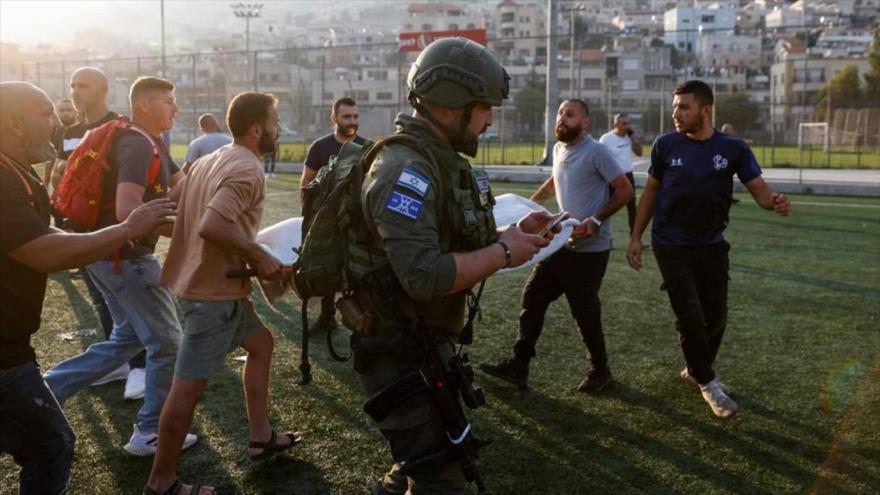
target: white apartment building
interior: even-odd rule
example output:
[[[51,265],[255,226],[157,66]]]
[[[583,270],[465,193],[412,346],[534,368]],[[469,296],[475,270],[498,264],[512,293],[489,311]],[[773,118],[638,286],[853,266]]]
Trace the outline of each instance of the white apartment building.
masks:
[[[678,7],[665,12],[664,17],[664,42],[675,47],[680,51],[693,54],[697,49],[697,43],[700,33],[709,34],[733,34],[736,22],[736,10],[727,8],[721,8],[717,3],[706,8]]]

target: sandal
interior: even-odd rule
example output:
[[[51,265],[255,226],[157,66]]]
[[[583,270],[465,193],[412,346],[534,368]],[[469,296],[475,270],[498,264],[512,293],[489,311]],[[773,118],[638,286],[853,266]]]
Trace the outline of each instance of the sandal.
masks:
[[[171,486],[163,492],[158,492],[152,489],[147,485],[144,486],[143,491],[143,495],[178,495],[183,488],[183,484],[178,479],[173,482]],[[190,489],[190,495],[199,495],[202,485],[192,485]],[[212,494],[215,492],[212,488]]]
[[[290,443],[286,445],[278,445],[276,441],[277,437],[276,431],[272,430],[269,441],[265,442],[249,441],[248,448],[263,449],[259,454],[249,454],[251,461],[259,461],[267,459],[275,454],[289,449],[301,443],[302,437],[299,432],[286,432],[282,434],[287,436],[290,440]]]

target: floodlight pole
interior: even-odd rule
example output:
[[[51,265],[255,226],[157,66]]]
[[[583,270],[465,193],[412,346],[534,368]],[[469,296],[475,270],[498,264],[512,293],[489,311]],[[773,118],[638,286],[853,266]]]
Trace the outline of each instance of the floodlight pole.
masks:
[[[545,154],[543,160],[537,165],[552,165],[552,152],[555,141],[554,133],[557,107],[559,95],[557,73],[557,42],[556,38],[558,9],[557,0],[547,0],[547,35],[546,62],[547,70],[545,92]]]
[[[247,4],[239,2],[241,3],[229,5],[233,10],[234,15],[239,18],[243,18],[246,23],[246,43],[245,58],[247,61],[250,51],[249,39],[250,23],[251,19],[253,19],[261,17],[261,11],[263,4]],[[253,86],[254,91],[256,91],[257,78],[256,67],[255,68]],[[257,55],[254,52],[254,62],[256,66]]]

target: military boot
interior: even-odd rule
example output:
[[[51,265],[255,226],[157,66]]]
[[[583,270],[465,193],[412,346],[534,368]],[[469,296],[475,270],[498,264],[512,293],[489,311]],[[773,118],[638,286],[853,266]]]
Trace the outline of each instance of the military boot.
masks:
[[[516,386],[522,391],[528,388],[527,382],[528,378],[529,366],[528,361],[515,357],[511,359],[507,359],[496,365],[488,364],[485,363],[480,365],[480,369],[485,373],[510,383]]]

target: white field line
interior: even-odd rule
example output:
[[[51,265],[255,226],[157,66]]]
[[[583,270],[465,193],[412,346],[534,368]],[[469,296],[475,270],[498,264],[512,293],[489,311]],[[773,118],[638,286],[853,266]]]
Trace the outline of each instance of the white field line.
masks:
[[[866,209],[880,209],[880,204],[852,204],[844,203],[824,202],[792,201],[792,205],[820,206],[823,207],[849,208]],[[283,191],[268,193],[264,196],[269,197],[279,196],[297,193],[300,191]],[[532,193],[533,189],[523,188],[514,188],[508,187],[504,189],[518,192],[523,191]],[[740,205],[757,206],[755,203],[744,199]]]

